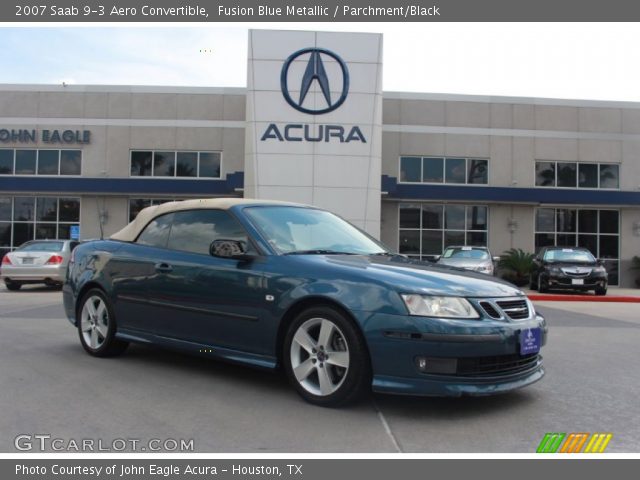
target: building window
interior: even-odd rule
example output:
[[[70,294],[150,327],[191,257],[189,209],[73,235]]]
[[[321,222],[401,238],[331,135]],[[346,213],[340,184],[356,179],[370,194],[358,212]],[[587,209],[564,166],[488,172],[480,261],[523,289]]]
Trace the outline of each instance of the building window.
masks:
[[[486,246],[488,242],[488,207],[481,205],[448,205],[424,203],[399,204],[399,253],[418,259],[427,260],[441,254],[445,247],[453,245],[463,245]]]
[[[18,247],[25,242],[36,239],[70,239],[72,227],[80,224],[80,198],[67,197],[0,196],[0,257]]]
[[[488,184],[488,159],[463,158],[445,157],[407,157],[400,157],[400,168],[399,177],[401,183],[425,183],[468,184]]]
[[[62,175],[77,176],[81,175],[81,168],[82,150],[31,149],[0,149],[0,175]]]
[[[198,178],[221,179],[221,152],[167,151],[131,151],[131,176],[143,176],[183,178]]]
[[[152,199],[148,198],[130,198],[129,201],[129,222],[133,221],[137,216],[141,210],[147,207],[160,204],[178,200],[182,199],[168,198],[156,198]]]
[[[620,235],[619,210],[555,208],[538,208],[536,212],[535,225],[535,243],[536,251],[545,246],[577,246],[589,249],[594,256],[603,260],[608,273],[609,285],[619,285],[619,260],[620,256],[619,245]]]
[[[583,188],[619,189],[619,164],[562,162],[546,161],[536,161],[535,166],[535,186],[540,187]]]

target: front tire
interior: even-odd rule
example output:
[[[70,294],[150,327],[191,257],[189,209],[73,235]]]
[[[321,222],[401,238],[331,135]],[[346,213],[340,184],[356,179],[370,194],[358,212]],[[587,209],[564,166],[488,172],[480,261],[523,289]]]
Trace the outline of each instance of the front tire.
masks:
[[[603,296],[607,294],[607,288],[606,286],[604,287],[597,287],[595,290],[595,295],[599,296]]]
[[[100,289],[92,289],[86,293],[79,304],[76,316],[76,322],[81,343],[86,352],[93,356],[100,357],[107,357],[119,355],[127,348],[128,343],[115,338],[116,329],[116,321],[111,302]]]
[[[538,277],[538,287],[537,289],[540,294],[548,292],[548,286],[546,282],[544,281],[543,276],[539,274]]]
[[[328,307],[315,307],[303,311],[289,326],[284,342],[283,361],[287,377],[298,393],[307,401],[313,404],[326,407],[335,407],[354,402],[370,389],[371,381],[371,368],[366,344],[360,331],[349,318],[334,308]]]

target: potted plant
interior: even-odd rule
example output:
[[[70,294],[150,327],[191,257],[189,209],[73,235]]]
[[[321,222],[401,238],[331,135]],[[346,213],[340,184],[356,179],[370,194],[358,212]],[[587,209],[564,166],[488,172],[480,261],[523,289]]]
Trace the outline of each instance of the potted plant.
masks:
[[[500,258],[498,264],[500,277],[518,286],[523,286],[528,284],[533,265],[534,254],[526,252],[519,248],[512,248],[504,253]]]

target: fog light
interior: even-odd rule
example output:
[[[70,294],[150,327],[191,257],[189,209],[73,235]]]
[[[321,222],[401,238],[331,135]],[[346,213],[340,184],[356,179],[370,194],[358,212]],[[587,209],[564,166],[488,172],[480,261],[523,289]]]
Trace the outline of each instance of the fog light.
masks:
[[[457,370],[457,359],[453,358],[423,357],[416,357],[415,361],[418,368],[422,373],[441,374],[455,374]]]

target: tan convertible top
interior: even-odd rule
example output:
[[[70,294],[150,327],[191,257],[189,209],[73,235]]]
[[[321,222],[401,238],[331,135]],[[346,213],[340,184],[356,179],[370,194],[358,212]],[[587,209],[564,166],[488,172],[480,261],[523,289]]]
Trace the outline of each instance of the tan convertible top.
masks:
[[[213,198],[209,199],[198,199],[169,202],[144,208],[138,214],[134,220],[122,229],[109,237],[114,240],[127,241],[134,241],[145,227],[153,218],[167,213],[184,210],[203,209],[219,209],[226,210],[237,205],[294,205],[302,206],[304,205],[287,202],[250,199],[246,198]]]

